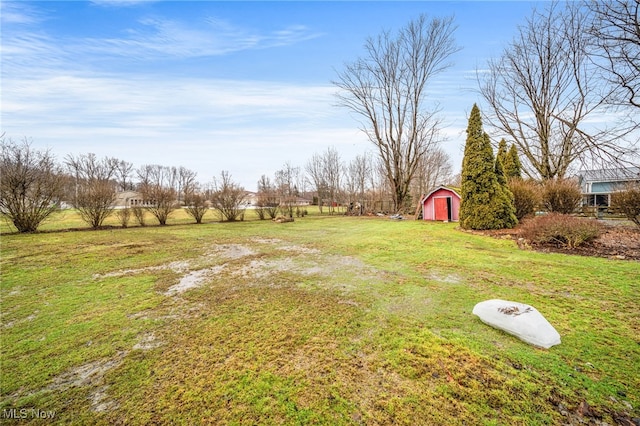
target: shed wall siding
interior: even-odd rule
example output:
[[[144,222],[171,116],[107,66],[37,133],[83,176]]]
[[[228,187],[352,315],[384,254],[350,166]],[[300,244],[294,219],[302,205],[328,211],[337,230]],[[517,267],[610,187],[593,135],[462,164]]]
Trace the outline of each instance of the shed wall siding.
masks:
[[[460,198],[452,191],[444,188],[441,188],[431,194],[424,200],[423,205],[423,216],[424,220],[435,220],[435,204],[434,199],[439,198],[451,198],[451,221],[458,221],[459,219]]]

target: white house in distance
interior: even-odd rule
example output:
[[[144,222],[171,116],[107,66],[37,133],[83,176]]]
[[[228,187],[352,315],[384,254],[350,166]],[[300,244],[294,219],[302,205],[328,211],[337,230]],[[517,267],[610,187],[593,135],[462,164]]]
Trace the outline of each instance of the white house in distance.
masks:
[[[141,193],[134,191],[124,191],[122,192],[117,192],[115,201],[113,205],[114,208],[136,207],[137,206],[144,207],[143,198]]]
[[[640,184],[640,167],[623,168],[605,169],[579,171],[578,176],[579,182],[583,196],[583,205],[593,207],[610,207],[610,195],[616,191],[624,188],[625,185],[635,182]]]

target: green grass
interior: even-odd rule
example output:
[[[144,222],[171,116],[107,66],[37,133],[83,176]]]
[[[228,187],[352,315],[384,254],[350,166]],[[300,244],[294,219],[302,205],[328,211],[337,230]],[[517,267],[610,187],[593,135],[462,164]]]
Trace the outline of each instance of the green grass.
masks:
[[[520,251],[513,242],[462,232],[453,224],[312,215],[284,225],[250,219],[240,223],[217,223],[212,215],[204,225],[192,225],[179,211],[169,226],[17,235],[4,226],[1,244],[1,351],[0,408],[5,415],[11,409],[56,411],[56,422],[80,424],[505,424],[557,424],[577,422],[576,409],[585,401],[604,422],[615,424],[617,415],[640,417],[640,265],[635,262]],[[476,302],[498,297],[533,304],[562,335],[562,344],[547,350],[538,349],[483,324],[470,313]],[[47,222],[44,232],[84,227],[71,211]],[[178,294],[166,293],[186,276],[202,278],[201,285]]]

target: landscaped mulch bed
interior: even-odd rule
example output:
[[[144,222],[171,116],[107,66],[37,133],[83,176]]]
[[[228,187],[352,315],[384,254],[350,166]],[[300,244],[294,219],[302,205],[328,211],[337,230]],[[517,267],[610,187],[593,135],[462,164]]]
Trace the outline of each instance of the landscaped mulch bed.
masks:
[[[573,249],[554,244],[546,244],[526,245],[526,246],[538,251],[547,252],[555,252],[578,255],[610,258],[615,259],[640,261],[640,228],[625,222],[618,222],[605,220],[600,221],[603,225],[604,231],[600,237],[593,241]],[[498,238],[511,238],[518,241],[520,237],[520,230],[517,226],[515,229],[476,231],[479,233],[492,236]],[[520,240],[518,246],[525,246]]]

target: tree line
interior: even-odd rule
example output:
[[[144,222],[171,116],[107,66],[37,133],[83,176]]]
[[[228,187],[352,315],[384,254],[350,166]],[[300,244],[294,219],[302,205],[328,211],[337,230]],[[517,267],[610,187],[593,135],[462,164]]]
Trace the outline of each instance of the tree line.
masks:
[[[182,207],[198,223],[202,223],[203,216],[212,209],[217,212],[221,220],[235,221],[243,218],[250,193],[232,178],[228,171],[223,171],[209,183],[202,183],[197,180],[197,173],[187,168],[148,164],[135,168],[132,163],[112,157],[99,158],[93,153],[66,156],[60,164],[49,150],[35,150],[27,138],[17,142],[3,136],[0,140],[0,212],[20,232],[32,232],[55,211],[65,204],[73,206],[78,212],[83,221],[93,228],[100,228],[108,217],[115,214],[123,226],[127,226],[132,217],[141,225],[145,225],[145,212],[149,212],[160,225],[165,225],[174,210]],[[333,214],[338,206],[350,206],[353,214],[361,214],[366,211],[391,209],[391,191],[383,177],[382,166],[370,155],[361,155],[349,162],[343,161],[337,149],[330,147],[323,152],[315,154],[301,167],[287,163],[271,177],[263,174],[258,182],[254,208],[260,219],[276,218],[279,214],[290,218],[300,214],[301,198],[308,198],[319,207],[321,213]],[[420,163],[419,176],[412,187],[417,201],[424,190],[452,179],[449,158],[443,151],[439,150]],[[131,204],[115,209],[116,196],[125,191],[133,191],[140,196]],[[354,205],[361,206],[356,212]]]

